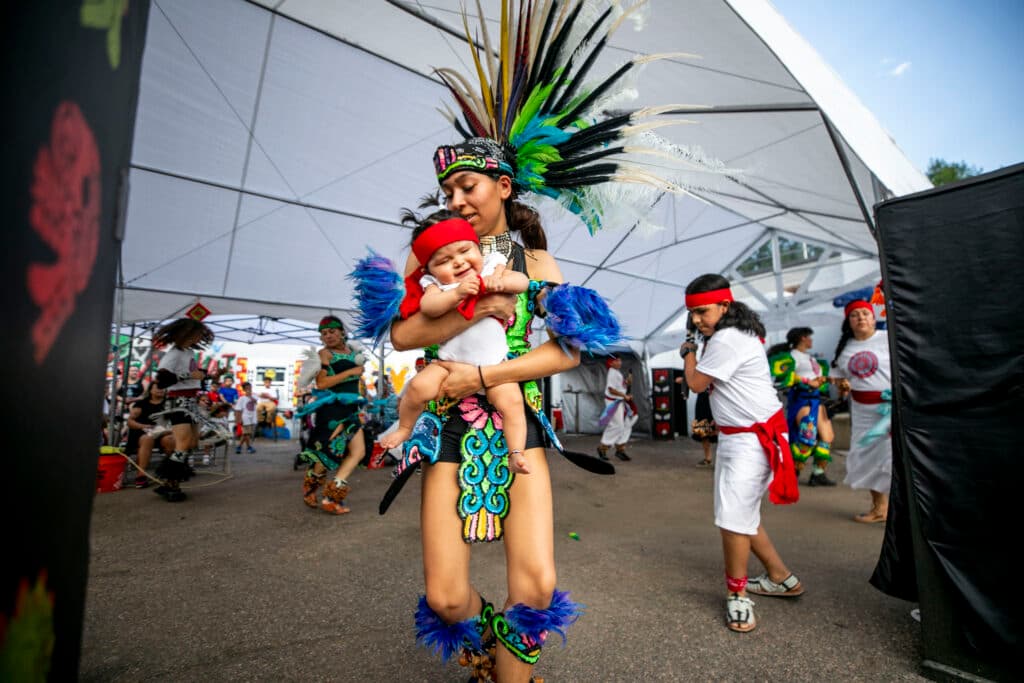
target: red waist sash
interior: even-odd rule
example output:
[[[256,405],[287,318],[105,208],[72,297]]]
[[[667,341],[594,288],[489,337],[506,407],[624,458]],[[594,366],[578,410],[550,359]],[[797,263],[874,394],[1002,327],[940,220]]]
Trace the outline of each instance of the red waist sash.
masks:
[[[167,393],[168,398],[182,397],[194,397],[198,395],[200,391],[199,387],[194,389],[188,389],[169,391]]]
[[[719,430],[722,434],[755,433],[768,459],[773,475],[773,479],[769,486],[769,498],[773,504],[788,504],[797,502],[799,498],[799,490],[796,473],[793,461],[789,454],[788,428],[783,411],[780,409],[766,421],[745,427],[718,425]]]
[[[861,404],[878,404],[883,402],[881,391],[869,391],[851,390],[851,398]]]

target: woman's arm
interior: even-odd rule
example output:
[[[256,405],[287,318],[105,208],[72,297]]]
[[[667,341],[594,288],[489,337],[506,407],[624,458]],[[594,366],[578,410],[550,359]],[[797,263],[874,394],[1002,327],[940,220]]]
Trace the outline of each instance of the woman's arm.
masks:
[[[571,355],[568,355],[556,341],[550,340],[519,357],[497,364],[479,368],[468,364],[435,360],[450,373],[441,386],[441,394],[453,398],[461,398],[469,395],[482,388],[480,377],[482,373],[487,388],[500,384],[524,382],[560,373],[578,366],[580,361],[580,351],[570,347]]]
[[[493,316],[507,320],[515,314],[515,296],[500,294],[489,294],[479,298],[473,318],[468,320],[458,311],[453,310],[438,318],[431,318],[421,313],[415,314],[404,320],[395,320],[391,327],[391,342],[395,349],[401,351],[419,349],[435,344],[440,344],[454,337],[485,317]],[[419,267],[418,262],[411,253],[407,260],[405,271],[406,277]]]
[[[143,430],[153,426],[136,421],[141,414],[141,407],[133,406],[132,405],[127,422],[128,427],[132,429]]]
[[[517,358],[494,365],[477,368],[468,364],[441,362],[444,367],[449,370],[449,375],[442,385],[440,393],[453,398],[461,398],[481,389],[481,374],[487,387],[510,382],[523,382],[553,375],[577,367],[580,362],[580,350],[570,347],[568,354],[558,342],[552,339]],[[531,279],[560,283],[562,278],[561,272],[552,256],[546,251],[533,250],[525,252]]]
[[[421,313],[414,314],[405,320],[395,320],[391,327],[391,341],[395,349],[401,351],[420,349],[424,347],[445,342],[467,329],[480,320],[492,316],[507,320],[515,314],[515,296],[506,294],[489,294],[481,297],[476,305],[473,318],[468,320],[459,312],[453,310],[438,318],[431,318]]]
[[[364,370],[362,366],[357,365],[336,375],[329,375],[326,369],[321,369],[318,373],[315,382],[316,389],[327,389],[355,377],[361,376]],[[319,353],[322,365],[330,365],[331,353],[326,349],[321,349]]]

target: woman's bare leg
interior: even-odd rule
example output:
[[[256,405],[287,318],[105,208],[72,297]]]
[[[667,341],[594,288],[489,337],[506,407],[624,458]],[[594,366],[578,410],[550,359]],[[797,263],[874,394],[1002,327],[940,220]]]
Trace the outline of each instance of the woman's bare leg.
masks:
[[[425,588],[427,604],[445,623],[452,624],[480,614],[481,606],[480,598],[470,581],[470,546],[462,540],[461,521],[455,511],[459,493],[456,464],[440,462],[429,466],[424,465],[422,480],[421,527]]]
[[[550,605],[556,582],[554,555],[552,495],[548,465],[544,448],[531,448],[524,454],[531,472],[530,477],[516,477],[510,493],[510,510],[505,522],[505,546],[509,593],[505,607],[520,603],[538,609],[547,609]],[[529,681],[533,667],[518,659],[499,643],[496,658],[498,677],[502,683],[524,683]]]

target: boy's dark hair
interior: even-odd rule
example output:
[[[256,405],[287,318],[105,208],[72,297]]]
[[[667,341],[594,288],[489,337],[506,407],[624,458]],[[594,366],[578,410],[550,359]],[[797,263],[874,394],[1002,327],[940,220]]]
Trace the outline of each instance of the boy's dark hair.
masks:
[[[250,382],[246,381],[247,382],[243,382],[241,385],[243,389],[252,387],[252,385]]]
[[[745,304],[738,301],[731,301],[725,313],[715,326],[715,331],[731,327],[733,327],[761,338],[766,337],[766,331],[758,315]],[[730,284],[726,278],[717,274],[706,274],[693,279],[685,289],[686,294],[695,294],[729,288]]]
[[[180,318],[158,328],[153,334],[152,343],[158,347],[163,347],[172,344],[178,348],[200,349],[212,342],[214,338],[213,332],[202,322],[189,318]],[[199,339],[190,347],[184,347],[184,342],[197,332],[201,332]]]

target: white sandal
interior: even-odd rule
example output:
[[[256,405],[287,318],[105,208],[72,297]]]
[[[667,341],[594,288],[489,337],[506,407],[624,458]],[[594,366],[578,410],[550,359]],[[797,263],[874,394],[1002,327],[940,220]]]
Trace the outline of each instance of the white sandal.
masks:
[[[788,576],[780,583],[776,583],[770,579],[766,573],[750,580],[746,587],[747,592],[759,595],[775,597],[796,597],[804,594],[804,589],[798,578],[792,573]]]
[[[753,610],[754,602],[749,598],[732,592],[726,600],[726,620],[728,628],[733,631],[743,633],[751,631],[756,627],[756,621]]]

